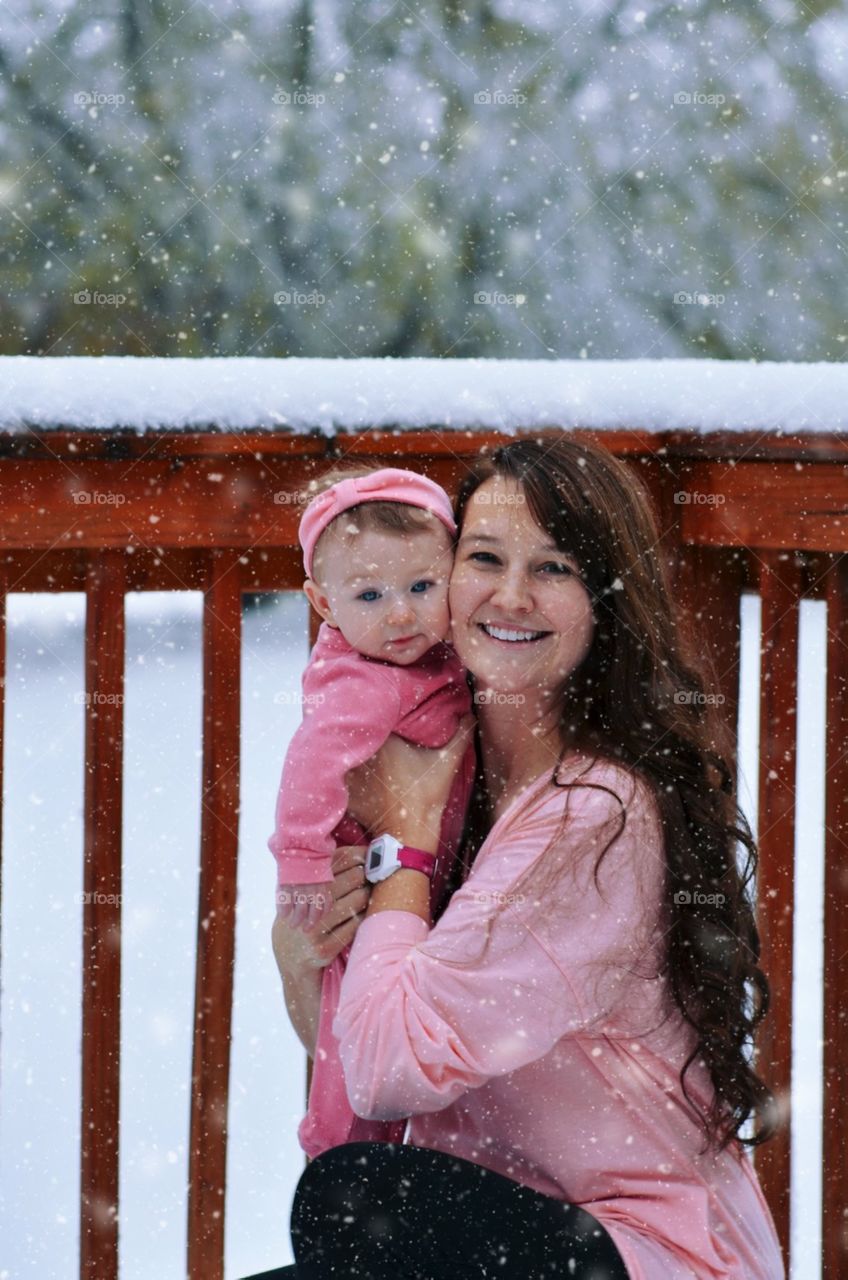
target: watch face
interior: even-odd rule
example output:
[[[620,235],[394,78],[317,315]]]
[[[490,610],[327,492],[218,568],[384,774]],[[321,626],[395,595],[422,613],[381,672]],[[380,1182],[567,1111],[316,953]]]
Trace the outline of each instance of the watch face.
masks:
[[[369,845],[367,859],[366,875],[370,872],[378,870],[382,867],[386,854],[386,841],[384,837],[378,837]]]

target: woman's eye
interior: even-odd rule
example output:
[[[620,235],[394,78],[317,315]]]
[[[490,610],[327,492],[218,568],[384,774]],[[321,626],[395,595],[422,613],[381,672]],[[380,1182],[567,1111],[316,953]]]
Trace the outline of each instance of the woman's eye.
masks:
[[[547,562],[539,567],[544,571],[554,574],[565,575],[571,575],[575,572],[567,565],[556,562]]]
[[[435,584],[430,580],[420,580],[411,587],[411,592],[422,593],[424,592]]]
[[[498,563],[497,557],[492,553],[480,551],[478,552],[470,553],[468,558],[483,563]]]
[[[379,598],[379,593],[374,590],[366,590],[359,595],[357,599],[367,602],[371,602]]]

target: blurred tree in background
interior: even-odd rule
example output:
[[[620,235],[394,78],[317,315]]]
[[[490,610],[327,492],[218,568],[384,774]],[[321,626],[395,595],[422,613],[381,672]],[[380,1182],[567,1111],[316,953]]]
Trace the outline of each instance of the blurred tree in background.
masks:
[[[378,0],[199,0],[174,7],[157,0],[108,0],[95,7],[72,0],[19,0],[0,26],[0,352],[11,354],[602,357],[705,355],[741,359],[841,359],[847,339],[845,233],[848,17],[841,4],[700,0],[671,4],[485,0],[467,4]]]

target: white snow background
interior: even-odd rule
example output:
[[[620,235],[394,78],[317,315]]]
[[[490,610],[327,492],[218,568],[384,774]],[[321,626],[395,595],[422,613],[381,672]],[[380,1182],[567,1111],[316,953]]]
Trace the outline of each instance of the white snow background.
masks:
[[[10,595],[4,784],[2,970],[0,1276],[4,1280],[67,1280],[78,1272],[78,1246],[83,738],[83,595]],[[201,598],[198,592],[127,596],[120,1189],[120,1280],[177,1279],[185,1274],[187,1149],[200,800]],[[244,620],[240,853],[226,1219],[226,1280],[292,1261],[287,1216],[304,1161],[295,1137],[304,1102],[305,1057],[287,1018],[269,941],[275,865],[267,847],[282,756],[299,717],[296,694],[307,653],[307,611],[299,594],[285,594],[275,608],[250,610]],[[793,1164],[793,1280],[817,1280],[820,1274],[821,962],[825,659],[825,604],[805,601],[801,606],[801,636],[797,852],[802,864],[796,879]],[[743,600],[741,752],[746,809],[754,817],[759,601],[750,595]]]

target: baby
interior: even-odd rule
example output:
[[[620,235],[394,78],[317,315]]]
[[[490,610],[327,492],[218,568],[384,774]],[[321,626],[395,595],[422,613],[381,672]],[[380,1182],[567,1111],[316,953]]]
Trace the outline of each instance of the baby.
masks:
[[[471,706],[463,668],[445,639],[449,629],[448,588],[456,529],[447,493],[434,482],[411,471],[383,468],[325,477],[325,488],[307,505],[298,528],[307,578],[303,590],[323,620],[302,681],[304,715],[285,757],[276,807],[275,831],[267,843],[277,861],[277,911],[291,925],[311,927],[332,904],[332,853],[338,845],[367,843],[368,836],[348,812],[346,774],[372,757],[393,733],[416,745],[432,748],[446,746]]]

